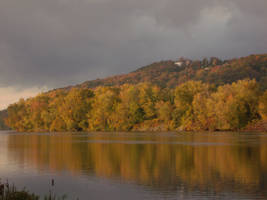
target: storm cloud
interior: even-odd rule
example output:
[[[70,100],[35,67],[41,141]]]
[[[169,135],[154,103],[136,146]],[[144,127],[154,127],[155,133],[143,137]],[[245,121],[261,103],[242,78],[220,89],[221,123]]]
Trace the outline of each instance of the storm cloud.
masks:
[[[229,58],[267,52],[267,0],[261,0],[137,0],[22,0],[0,0],[0,87],[30,88],[34,87],[60,87],[80,83],[84,81],[120,73],[125,73],[155,61],[170,59],[176,59],[182,56],[194,59],[198,58],[216,56],[222,58]]]

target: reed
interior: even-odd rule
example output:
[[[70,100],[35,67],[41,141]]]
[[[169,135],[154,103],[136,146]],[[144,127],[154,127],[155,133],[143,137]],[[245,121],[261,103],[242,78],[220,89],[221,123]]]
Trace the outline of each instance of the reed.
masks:
[[[66,200],[68,196],[64,195],[59,197],[57,196],[50,190],[48,195],[46,195],[42,198],[39,196],[35,194],[30,192],[24,188],[21,190],[17,189],[15,185],[13,184],[11,185],[7,180],[4,184],[0,179],[0,200],[43,200]],[[52,180],[52,182],[51,186],[54,187],[54,180]]]

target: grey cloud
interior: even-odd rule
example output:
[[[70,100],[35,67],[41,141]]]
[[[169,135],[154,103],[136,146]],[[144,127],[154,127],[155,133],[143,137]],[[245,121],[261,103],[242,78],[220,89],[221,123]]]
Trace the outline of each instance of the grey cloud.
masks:
[[[236,56],[243,56],[253,53],[267,53],[267,28],[266,24],[267,14],[265,10],[267,6],[266,0],[207,0],[105,0],[26,0],[22,1],[16,0],[0,0],[0,86],[17,86],[28,87],[37,86],[60,87],[65,85],[78,83],[87,80],[119,73],[126,73],[146,64],[163,59],[175,59],[180,56],[195,58],[214,56],[229,58]]]

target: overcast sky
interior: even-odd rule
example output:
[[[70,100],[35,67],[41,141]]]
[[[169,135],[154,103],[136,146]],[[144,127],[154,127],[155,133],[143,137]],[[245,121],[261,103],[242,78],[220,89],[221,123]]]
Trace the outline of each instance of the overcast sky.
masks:
[[[221,58],[230,58],[259,53],[267,53],[267,0],[22,0],[0,0],[0,108],[0,109],[22,97],[27,97],[50,88],[59,87],[80,83],[84,81],[116,74],[129,72],[156,61],[170,59],[175,60],[182,56],[194,59],[215,56]]]

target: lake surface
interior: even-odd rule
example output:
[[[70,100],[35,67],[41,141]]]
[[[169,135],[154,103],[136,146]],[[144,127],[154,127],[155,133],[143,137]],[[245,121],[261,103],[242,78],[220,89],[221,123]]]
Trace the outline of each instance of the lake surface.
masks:
[[[240,133],[114,133],[32,134],[8,132],[2,131],[0,135],[0,178],[16,184],[20,188],[25,187],[32,192],[42,195],[51,191],[57,194],[66,194],[71,199],[77,198],[82,199],[125,199],[129,200],[134,199],[221,199],[267,199],[267,134]],[[55,187],[51,186],[51,179],[55,179]]]

